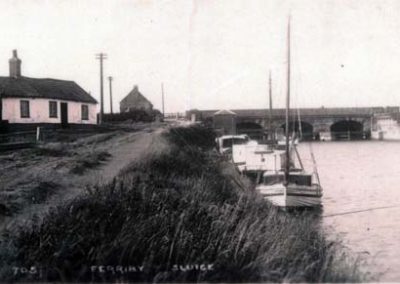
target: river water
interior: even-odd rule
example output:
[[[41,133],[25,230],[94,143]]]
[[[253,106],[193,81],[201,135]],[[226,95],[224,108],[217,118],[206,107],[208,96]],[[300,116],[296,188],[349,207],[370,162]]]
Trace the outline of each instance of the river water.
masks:
[[[379,281],[390,282],[400,282],[400,142],[378,141],[340,141],[336,142],[319,142],[311,143],[312,150],[315,156],[322,187],[324,191],[322,221],[325,228],[343,240],[344,245],[356,254],[361,254],[368,262],[368,270],[376,274],[382,274]],[[310,143],[300,143],[298,148],[307,169],[311,166],[310,151]]]

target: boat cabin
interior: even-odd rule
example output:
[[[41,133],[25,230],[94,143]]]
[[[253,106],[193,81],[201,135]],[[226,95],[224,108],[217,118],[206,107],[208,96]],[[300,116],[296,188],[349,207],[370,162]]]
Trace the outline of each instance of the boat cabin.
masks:
[[[284,152],[275,150],[273,145],[259,144],[255,141],[250,141],[246,144],[240,145],[234,145],[232,148],[232,159],[234,163],[238,168],[240,172],[257,171],[276,170],[280,166],[281,156]]]
[[[312,184],[312,175],[310,174],[306,174],[301,170],[297,170],[297,168],[294,172],[290,172],[289,175],[289,183],[292,184],[300,185],[305,186],[311,186]],[[259,182],[265,185],[272,185],[285,182],[284,181],[284,174],[283,170],[278,172],[266,172],[264,173],[262,181]]]
[[[221,154],[230,153],[232,150],[233,145],[240,145],[248,143],[250,139],[248,135],[244,134],[245,135],[225,135],[220,137],[216,139],[217,149]]]

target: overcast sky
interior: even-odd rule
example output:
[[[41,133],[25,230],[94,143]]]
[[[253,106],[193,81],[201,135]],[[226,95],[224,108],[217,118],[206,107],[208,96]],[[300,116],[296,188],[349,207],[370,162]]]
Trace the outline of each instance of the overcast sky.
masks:
[[[47,77],[75,81],[99,100],[99,64],[94,55],[100,52],[107,53],[108,58],[105,62],[105,76],[114,76],[114,109],[119,108],[119,101],[137,84],[141,92],[152,101],[156,108],[161,108],[161,82],[165,82],[166,112],[182,111],[193,108],[206,109],[268,108],[268,71],[272,71],[273,97],[275,107],[284,107],[286,64],[286,29],[288,14],[292,14],[292,73],[293,105],[300,107],[375,106],[400,105],[399,89],[400,85],[400,1],[368,0],[297,0],[293,1],[273,0],[153,0],[131,1],[13,0],[1,0],[0,5],[0,75],[8,77],[8,62],[12,49],[17,49],[22,62],[22,75],[30,77]],[[106,95],[105,108],[109,111],[108,84],[107,80],[105,86]]]

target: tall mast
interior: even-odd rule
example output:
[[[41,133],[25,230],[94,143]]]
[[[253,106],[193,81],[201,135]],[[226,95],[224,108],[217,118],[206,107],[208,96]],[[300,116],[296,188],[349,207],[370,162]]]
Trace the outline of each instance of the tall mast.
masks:
[[[271,70],[269,73],[269,128],[270,138],[272,142],[272,145],[274,142],[274,134],[272,128],[272,94],[272,85],[271,74]]]
[[[162,82],[161,86],[162,96],[162,112],[163,118],[165,118],[164,105],[164,86]]]
[[[290,159],[289,144],[289,120],[290,98],[290,74],[291,76],[290,69],[291,60],[290,45],[290,23],[291,19],[289,15],[288,23],[287,38],[287,61],[288,59],[287,66],[287,86],[286,107],[286,127],[285,131],[286,141],[286,153],[285,174],[285,183],[288,184],[289,182]]]
[[[113,108],[112,93],[112,83],[113,77],[111,76],[108,77],[109,81],[109,85],[110,101],[110,113],[113,114]]]

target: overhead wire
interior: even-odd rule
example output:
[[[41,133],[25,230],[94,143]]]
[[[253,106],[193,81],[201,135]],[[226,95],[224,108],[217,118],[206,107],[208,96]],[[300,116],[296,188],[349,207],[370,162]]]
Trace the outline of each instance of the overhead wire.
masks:
[[[395,208],[400,207],[400,204],[396,205],[386,206],[370,208],[357,210],[344,212],[337,213],[326,215],[321,216],[324,218],[339,216],[341,216],[346,215],[359,213],[371,211],[378,210],[393,208]]]

